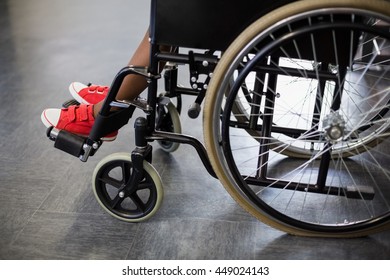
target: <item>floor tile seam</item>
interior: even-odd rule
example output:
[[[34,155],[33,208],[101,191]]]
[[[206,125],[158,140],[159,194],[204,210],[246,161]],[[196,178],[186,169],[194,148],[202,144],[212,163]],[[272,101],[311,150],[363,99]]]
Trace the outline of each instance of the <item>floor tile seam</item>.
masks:
[[[162,179],[167,169],[167,164],[165,163],[163,163],[159,169],[158,171],[156,167],[155,167],[162,181],[163,185],[164,185],[163,179]],[[154,168],[153,162],[152,165]]]
[[[55,189],[58,187],[59,182],[55,184],[47,194],[40,204],[35,211],[33,215],[35,215],[36,212],[41,209],[44,204],[50,196],[54,190]]]
[[[106,216],[106,213],[87,212],[67,211],[49,210],[45,210],[39,209],[34,212],[36,213],[40,213],[57,214],[74,214],[86,216]]]
[[[138,224],[137,227],[136,232],[135,232],[133,240],[130,245],[126,253],[124,260],[127,260],[130,254],[130,253],[135,245],[136,240],[138,240],[138,236],[140,231],[140,224]]]
[[[159,218],[154,221],[160,222],[167,221],[171,221],[175,220],[180,221],[180,220],[185,221],[192,221],[196,220],[200,221],[217,222],[224,222],[232,224],[245,223],[247,223],[255,225],[262,222],[258,221],[236,220],[220,219],[203,217],[189,217],[183,216],[185,217],[173,217]]]
[[[60,211],[46,210],[42,209],[43,206],[49,198],[54,191],[56,189],[61,187],[61,180],[59,180],[47,194],[45,198],[44,198],[39,206],[34,213],[34,216],[36,212],[50,213],[65,214],[69,214],[74,213],[81,214],[81,212],[77,212],[73,211],[72,212],[68,211]],[[64,170],[64,174],[65,173],[72,167],[69,167]],[[93,212],[92,212],[89,214],[100,215]]]
[[[53,187],[46,195],[42,200],[40,204],[37,208],[36,207],[34,211],[32,214],[19,231],[15,236],[11,242],[10,241],[10,246],[11,246],[17,241],[19,237],[27,226],[27,224],[28,226],[36,214],[38,210],[42,207],[43,204],[48,198],[53,191],[55,187]]]
[[[26,222],[23,226],[15,235],[15,236],[9,244],[9,246],[13,246],[13,244],[17,241],[19,237],[23,232],[27,226],[31,223],[32,219],[36,216],[37,213],[56,214],[74,214],[86,216],[101,216],[105,215],[104,213],[100,214],[94,213],[88,213],[74,212],[70,212],[52,211],[48,211],[44,210],[36,209],[29,219]]]

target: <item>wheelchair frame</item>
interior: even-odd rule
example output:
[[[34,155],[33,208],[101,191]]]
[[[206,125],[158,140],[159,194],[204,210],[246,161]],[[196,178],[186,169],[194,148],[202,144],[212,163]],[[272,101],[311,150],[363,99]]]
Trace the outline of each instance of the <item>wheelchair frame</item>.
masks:
[[[344,90],[344,77],[341,83],[339,76],[345,77],[342,66],[333,72],[328,70],[334,61],[315,66],[312,70],[293,69],[289,67],[279,67],[275,70],[272,65],[279,65],[279,62],[260,62],[260,58],[249,58],[254,51],[266,56],[266,48],[275,45],[278,39],[265,41],[247,52],[243,68],[233,59],[223,59],[227,56],[238,56],[236,48],[242,44],[244,30],[259,18],[276,17],[279,7],[311,13],[302,7],[315,1],[284,1],[265,1],[248,0],[248,5],[257,9],[250,9],[244,5],[237,5],[235,1],[213,0],[194,0],[188,1],[166,0],[152,0],[150,33],[151,39],[150,67],[128,66],[119,71],[115,78],[89,137],[85,138],[51,128],[47,132],[48,137],[55,142],[55,147],[78,157],[84,162],[97,151],[102,143],[101,137],[126,125],[134,110],[138,108],[145,112],[146,117],[139,117],[135,122],[135,149],[131,154],[131,167],[133,171],[126,185],[128,189],[135,190],[145,177],[145,162],[152,163],[152,148],[149,142],[158,141],[187,144],[194,147],[208,172],[212,176],[220,179],[229,192],[243,208],[264,222],[289,233],[300,235],[335,237],[352,237],[365,235],[388,228],[390,223],[389,213],[380,216],[380,222],[370,221],[364,230],[354,225],[344,227],[321,225],[317,227],[307,227],[298,222],[287,223],[283,221],[284,215],[263,205],[268,210],[259,214],[258,205],[264,204],[244,185],[260,178],[262,186],[269,185],[277,189],[337,195],[364,200],[373,199],[374,195],[371,190],[357,190],[352,187],[340,195],[340,189],[326,187],[329,165],[335,156],[331,154],[330,147],[338,143],[340,136],[330,139],[332,135],[330,131],[334,129],[334,133],[344,133],[344,121],[340,115],[330,113],[329,126],[323,134],[311,135],[309,140],[313,142],[326,138],[329,143],[327,151],[318,156],[320,163],[319,169],[324,171],[323,176],[320,174],[315,184],[286,183],[282,180],[277,182],[267,179],[267,169],[258,168],[256,176],[243,180],[241,172],[231,161],[235,162],[229,138],[229,127],[241,128],[249,133],[254,139],[259,138],[260,152],[258,166],[268,166],[269,149],[279,144],[272,139],[271,133],[282,132],[296,140],[307,132],[303,130],[282,128],[273,124],[272,117],[274,111],[277,85],[276,80],[277,75],[300,75],[303,70],[307,77],[334,81],[335,86],[331,112],[336,111],[340,108],[342,96],[335,93]],[[211,104],[208,108],[215,108],[205,113],[205,120],[210,120],[208,126],[212,126],[211,138],[222,136],[222,140],[209,139],[208,143],[221,142],[222,151],[216,151],[218,143],[206,148],[200,141],[193,137],[169,131],[160,131],[156,125],[158,116],[157,109],[158,105],[167,106],[169,99],[186,95],[196,96],[195,104],[189,110],[190,117],[197,117],[206,92]],[[232,112],[237,109],[233,97],[225,97],[229,104],[219,113],[217,108],[221,108],[224,91],[230,90],[230,86],[219,69],[225,67],[226,73],[232,73],[230,64],[235,66],[238,77],[228,74],[235,80],[231,90],[236,99],[240,90],[246,91],[246,66],[251,71],[256,68],[255,86],[252,92],[263,85],[257,83],[266,79],[261,72],[268,73],[268,87],[272,90],[267,90],[261,127],[257,124],[259,117],[251,118],[258,114],[263,101],[254,94],[248,102],[253,105],[247,121],[242,122],[238,114]],[[116,95],[126,75],[141,75],[149,82],[147,100],[138,99],[132,102],[116,100]],[[122,220],[136,222],[145,220],[155,213],[155,206],[160,204],[161,200],[157,199],[158,194],[151,190],[153,197],[146,202],[144,212],[129,216],[112,213],[103,202],[98,201],[109,213]],[[184,64],[189,66],[191,89],[177,86],[177,69],[174,64]],[[158,97],[158,81],[161,77],[160,61],[172,63],[164,74],[167,96]],[[355,4],[348,0],[340,1],[326,0],[323,7],[341,7],[353,5],[353,10],[357,9],[364,1]],[[314,115],[319,117],[314,127],[321,127],[320,119],[323,96],[323,92],[317,91],[315,110]],[[178,48],[190,48],[187,55],[178,51],[168,53],[160,52],[160,45],[172,45]],[[321,24],[321,28],[349,28],[344,21],[336,22],[332,22]],[[237,6],[240,13],[230,25],[236,28],[230,29],[221,27],[228,17],[237,12]],[[275,151],[285,153],[289,156],[306,158],[307,155],[278,147]],[[381,121],[388,112],[389,101],[372,121]],[[350,24],[350,28],[355,30],[357,26],[366,32],[371,32],[368,26],[357,21]],[[223,18],[215,17],[215,8],[225,5]],[[280,40],[294,36],[299,39],[299,24],[296,33],[283,33]],[[211,24],[224,32],[204,32],[205,28]],[[353,156],[361,152],[347,151],[339,157]],[[374,31],[379,36],[389,38],[388,31]],[[358,50],[351,44],[343,49],[354,53]],[[388,3],[382,2],[376,6],[375,14],[379,12],[377,7],[389,7]],[[172,11],[178,11],[186,8],[190,11],[172,15]],[[129,191],[124,189],[117,195],[123,198]],[[214,85],[214,71],[220,74]],[[214,127],[218,127],[221,120],[222,126],[220,134]],[[94,176],[101,176],[102,171],[96,169]],[[99,168],[109,165],[111,161],[105,161]],[[374,146],[383,141],[381,136],[373,145]],[[156,175],[148,176],[150,181],[155,181]],[[111,111],[113,106],[122,108],[118,111]],[[326,40],[335,39],[335,34],[331,34]],[[282,52],[278,56],[291,51],[281,48]],[[235,115],[237,120],[232,122],[230,114]],[[324,37],[320,30],[318,37]],[[221,58],[219,52],[226,52]],[[177,108],[181,112],[181,102]],[[250,134],[258,130],[260,134]],[[247,96],[253,93],[248,89]],[[340,38],[344,33],[337,34]],[[266,9],[260,9],[264,4]],[[196,28],[191,28],[195,22]]]

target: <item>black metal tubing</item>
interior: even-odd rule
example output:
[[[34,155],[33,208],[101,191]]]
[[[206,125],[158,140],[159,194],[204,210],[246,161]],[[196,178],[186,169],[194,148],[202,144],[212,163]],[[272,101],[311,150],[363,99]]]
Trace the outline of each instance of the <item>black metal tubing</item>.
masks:
[[[273,125],[271,129],[271,132],[284,134],[285,135],[293,138],[302,136],[303,135],[308,134],[308,131],[303,129],[296,129],[287,127],[283,127],[275,125]],[[246,123],[235,121],[231,121],[229,125],[230,127],[246,129],[252,129],[258,131],[262,131],[263,127],[262,125],[257,124],[255,128],[250,128],[250,126],[249,122],[244,122]],[[305,136],[304,140],[311,140],[316,141],[320,140],[323,135],[323,134],[319,132],[316,134],[310,134],[310,136]]]
[[[176,53],[156,53],[155,56],[159,61],[167,61],[176,63],[181,64],[187,64],[191,63],[189,55]],[[213,55],[203,54],[195,54],[194,52],[193,57],[195,63],[201,63],[205,61],[209,63],[216,64],[218,63],[218,59],[217,57]]]
[[[361,189],[344,188],[336,186],[328,186],[320,188],[315,184],[302,183],[279,180],[270,178],[264,179],[265,178],[260,179],[254,177],[242,176],[244,181],[248,184],[258,186],[288,190],[304,192],[313,193],[324,194],[338,196],[344,196],[350,198],[358,199],[371,200],[375,197],[375,192],[363,186]]]
[[[321,70],[316,71],[310,70],[302,70],[293,68],[277,66],[261,65],[253,67],[255,71],[267,73],[272,74],[283,75],[287,75],[295,77],[300,77],[305,78],[316,79],[319,77],[325,80],[336,81],[337,81],[337,75],[331,73],[327,71]]]
[[[188,144],[194,147],[206,169],[210,175],[216,178],[216,175],[212,167],[204,145],[197,139],[191,136],[155,130],[156,122],[157,92],[157,79],[151,79],[148,88],[148,105],[153,109],[147,117],[147,122],[148,128],[145,134],[145,139],[148,141],[163,140],[177,143]],[[186,64],[190,63],[190,59],[188,55],[176,53],[164,53],[160,52],[160,47],[158,44],[154,44],[152,38],[151,43],[151,51],[150,56],[151,58],[149,71],[152,76],[158,76],[160,71],[159,66],[161,61]],[[217,57],[210,55],[198,54],[194,54],[193,58],[195,61],[200,63],[204,61],[216,64],[218,61]],[[177,92],[190,95],[198,95],[199,92],[188,88],[176,87]],[[168,87],[172,88],[173,84]]]
[[[148,73],[147,68],[143,67],[130,66],[126,66],[119,71],[115,77],[110,87],[109,93],[107,95],[104,103],[100,112],[100,115],[104,116],[108,116],[109,115],[111,110],[111,106],[110,103],[115,100],[115,99],[125,77],[132,74],[136,75],[140,75],[148,79],[157,80],[155,79],[159,77],[157,76],[153,76]]]
[[[161,131],[154,131],[151,135],[146,137],[147,140],[150,141],[158,140],[169,141],[177,143],[188,144],[194,147],[198,154],[201,160],[209,174],[215,178],[217,178],[215,173],[212,167],[206,150],[204,146],[200,141],[195,138],[191,136],[173,133]]]
[[[261,132],[261,136],[259,148],[259,155],[257,167],[258,171],[258,175],[262,178],[266,178],[267,176],[269,155],[267,152],[270,149],[268,144],[270,140],[271,136],[272,127],[274,110],[275,98],[276,98],[274,93],[276,88],[277,80],[277,75],[270,74],[268,80],[268,88],[266,93],[265,106],[263,121],[263,128]]]
[[[175,92],[181,94],[193,96],[198,96],[199,92],[199,91],[194,90],[190,88],[180,87],[182,86],[178,86],[175,88]]]
[[[199,95],[199,91],[188,87],[184,87],[177,84],[178,72],[177,66],[175,69],[171,69],[165,70],[164,76],[165,80],[165,91],[169,92],[169,96],[172,97],[176,97],[181,94],[195,96]]]
[[[326,186],[326,181],[328,173],[331,160],[331,152],[332,144],[330,143],[326,143],[323,149],[323,153],[320,160],[320,165],[318,170],[317,187],[323,190]]]
[[[120,88],[125,77],[129,75],[138,75],[143,76],[146,80],[156,81],[159,77],[158,75],[154,76],[149,73],[147,67],[126,66],[119,71],[115,77],[110,88],[110,90],[96,119],[93,127],[88,138],[93,142],[95,142],[105,135],[113,131],[117,130],[126,125],[133,112],[135,107],[131,106],[127,108],[116,111],[112,111],[111,102],[115,101],[118,92]]]
[[[148,130],[148,134],[151,134],[155,130],[156,120],[157,95],[158,87],[158,83],[157,79],[154,79],[149,82],[148,91],[148,105],[152,108],[151,112],[147,115]],[[160,51],[160,45],[155,44],[151,41],[150,54],[150,62],[149,71],[152,75],[156,75],[156,76],[160,74],[160,60],[158,59],[158,55]]]

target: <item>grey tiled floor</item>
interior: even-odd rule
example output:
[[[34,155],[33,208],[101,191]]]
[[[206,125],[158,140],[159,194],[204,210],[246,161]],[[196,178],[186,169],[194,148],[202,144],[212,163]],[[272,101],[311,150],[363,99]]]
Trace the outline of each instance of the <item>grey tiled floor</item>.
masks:
[[[53,143],[46,138],[45,129],[40,120],[40,112],[46,107],[57,107],[68,98],[67,85],[74,80],[109,84],[118,70],[125,65],[148,25],[149,5],[148,0],[80,0],[71,2],[63,0],[0,0],[0,7],[0,202],[0,259],[358,259],[390,259],[390,231],[364,238],[343,240],[333,239],[315,239],[290,236],[260,223],[240,208],[230,197],[217,180],[209,176],[193,149],[184,145],[176,152],[170,155],[163,152],[154,144],[154,164],[161,176],[164,184],[165,196],[161,209],[150,221],[137,224],[129,224],[116,220],[103,211],[94,198],[91,186],[91,178],[94,167],[105,156],[117,151],[132,151],[133,145],[132,122],[122,130],[116,142],[104,144],[96,155],[86,163],[53,148]],[[184,132],[202,139],[201,118],[193,121],[184,115],[182,121]]]

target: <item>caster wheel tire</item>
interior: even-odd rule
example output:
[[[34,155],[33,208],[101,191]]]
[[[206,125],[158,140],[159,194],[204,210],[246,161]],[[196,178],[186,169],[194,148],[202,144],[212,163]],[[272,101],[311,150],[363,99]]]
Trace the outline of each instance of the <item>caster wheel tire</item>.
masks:
[[[127,153],[115,153],[104,158],[96,167],[93,174],[92,181],[93,191],[98,202],[109,214],[120,220],[128,222],[139,222],[147,220],[155,214],[161,205],[163,197],[163,189],[161,179],[159,175],[152,165],[146,161],[143,162],[144,173],[143,178],[137,187],[125,193],[123,190],[125,186],[131,179],[133,171],[133,164],[131,160],[131,155]]]
[[[177,133],[179,134],[182,132],[180,118],[179,114],[176,108],[170,101],[167,105],[162,104],[158,104],[157,115],[157,122],[156,129],[161,131]],[[181,144],[173,142],[162,140],[158,142],[161,148],[161,149],[168,153],[172,153],[178,149]]]

